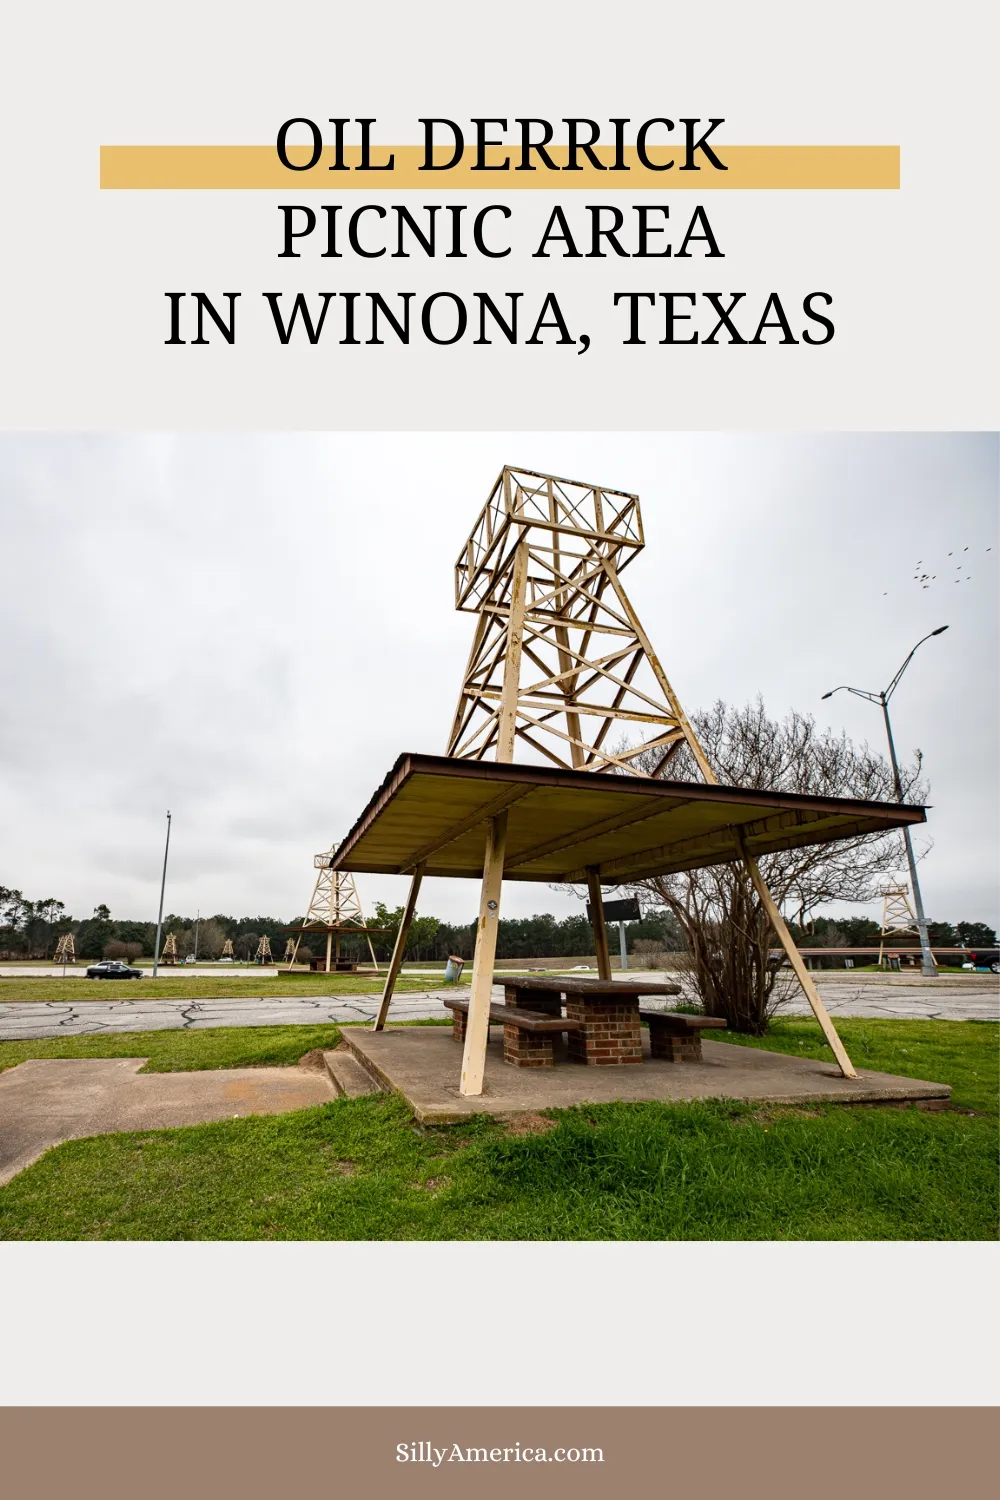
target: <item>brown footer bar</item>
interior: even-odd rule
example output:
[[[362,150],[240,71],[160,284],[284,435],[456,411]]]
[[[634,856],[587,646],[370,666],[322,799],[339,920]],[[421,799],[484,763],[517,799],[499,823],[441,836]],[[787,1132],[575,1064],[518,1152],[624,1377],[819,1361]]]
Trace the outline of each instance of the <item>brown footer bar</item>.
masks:
[[[0,1413],[0,1470],[3,1493],[19,1500],[99,1496],[104,1500],[221,1500],[366,1493],[389,1497],[516,1496],[620,1497],[631,1483],[639,1494],[670,1494],[689,1500],[835,1500],[917,1500],[984,1493],[995,1479],[997,1411],[989,1408],[8,1408]]]

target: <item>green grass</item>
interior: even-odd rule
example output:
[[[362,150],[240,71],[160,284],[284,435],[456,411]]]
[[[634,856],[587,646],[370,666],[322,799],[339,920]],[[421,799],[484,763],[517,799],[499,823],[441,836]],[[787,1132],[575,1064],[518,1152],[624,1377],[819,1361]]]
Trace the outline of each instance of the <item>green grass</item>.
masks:
[[[141,1072],[165,1072],[294,1064],[307,1052],[317,1048],[332,1049],[341,1036],[337,1026],[288,1025],[265,1027],[231,1027],[72,1036],[23,1041],[0,1041],[0,1072],[28,1059],[147,1057],[148,1061]]]
[[[246,978],[197,974],[185,977],[162,976],[140,980],[112,981],[34,977],[0,978],[0,1003],[68,1001],[77,1003],[95,1000],[177,999],[194,1000],[241,997],[336,996],[381,993],[385,976],[343,974],[263,977],[248,973]],[[436,988],[433,976],[398,978],[395,993]]]
[[[901,978],[911,977],[922,978],[920,965],[901,965],[898,970],[887,968],[875,963],[862,965],[856,965],[852,970],[847,970],[842,966],[823,968],[816,971],[825,974],[835,973],[840,974],[865,974],[874,973],[886,975],[899,974]],[[959,965],[953,966],[938,964],[937,969],[938,975],[989,974],[989,969],[965,970]],[[809,949],[802,949],[803,956],[808,957]]]
[[[835,1024],[855,1067],[951,1084],[953,1106],[997,1115],[1000,1060],[997,1023],[846,1018],[837,1016]],[[823,1044],[816,1023],[810,1018],[775,1018],[765,1038],[752,1038],[727,1032],[711,1032],[711,1039],[806,1057],[833,1061],[833,1055]]]
[[[837,1021],[848,1049],[859,1065],[952,1082],[957,1109],[947,1112],[869,1108],[756,1109],[720,1101],[685,1105],[612,1104],[551,1113],[549,1131],[516,1135],[486,1116],[456,1126],[420,1129],[397,1097],[373,1096],[274,1117],[259,1117],[175,1130],[103,1136],[60,1146],[0,1191],[0,1239],[991,1239],[997,1237],[997,1026],[983,1022]],[[0,1044],[0,1066],[27,1056],[148,1056],[156,1069],[289,1062],[310,1047],[331,1045],[337,1028],[280,1027],[79,1038]],[[780,1020],[764,1045],[799,1055],[825,1055],[813,1022]]]

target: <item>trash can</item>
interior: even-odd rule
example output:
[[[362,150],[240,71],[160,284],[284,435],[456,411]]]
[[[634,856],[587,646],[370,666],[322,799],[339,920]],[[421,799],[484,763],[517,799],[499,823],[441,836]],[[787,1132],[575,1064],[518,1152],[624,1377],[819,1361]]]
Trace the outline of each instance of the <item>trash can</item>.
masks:
[[[445,971],[445,981],[449,983],[454,983],[460,980],[464,964],[464,960],[458,956],[450,955],[447,961]]]

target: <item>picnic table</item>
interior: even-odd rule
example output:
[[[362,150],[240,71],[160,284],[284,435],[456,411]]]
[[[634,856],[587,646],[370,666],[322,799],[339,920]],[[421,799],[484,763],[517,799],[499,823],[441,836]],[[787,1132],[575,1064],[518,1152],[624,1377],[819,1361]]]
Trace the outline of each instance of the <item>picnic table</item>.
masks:
[[[724,1020],[657,1010],[640,1010],[641,999],[681,995],[681,987],[675,983],[628,980],[613,981],[561,976],[550,977],[497,974],[494,981],[504,986],[504,1004],[491,1003],[490,1021],[504,1024],[504,1060],[518,1066],[547,1067],[554,1065],[554,1036],[566,1033],[569,1061],[595,1066],[642,1063],[641,1022],[646,1021],[650,1029],[651,1057],[667,1061],[698,1061],[701,1057],[701,1030],[725,1025]],[[467,1000],[446,1000],[453,1013],[453,1037],[464,1042],[469,1005]]]

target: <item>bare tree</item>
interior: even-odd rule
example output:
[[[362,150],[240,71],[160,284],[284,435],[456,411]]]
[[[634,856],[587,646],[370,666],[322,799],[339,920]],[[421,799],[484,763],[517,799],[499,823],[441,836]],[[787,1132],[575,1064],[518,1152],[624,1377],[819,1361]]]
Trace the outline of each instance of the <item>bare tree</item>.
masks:
[[[678,959],[676,954],[672,954],[668,957],[664,944],[660,939],[635,939],[632,946],[632,950],[641,966],[653,970],[673,968],[678,967]]]
[[[248,961],[255,953],[260,940],[257,932],[244,932],[238,936],[235,946],[237,956],[244,962]]]
[[[777,938],[741,863],[730,863],[648,880],[638,888],[654,895],[679,921],[687,942],[686,966],[706,1013],[725,1018],[731,1029],[759,1036],[790,988],[770,954]],[[729,786],[881,801],[895,801],[891,766],[865,743],[857,746],[846,735],[818,729],[812,717],[793,711],[780,721],[770,719],[759,699],[739,709],[718,700],[711,709],[692,715],[694,729],[720,782]],[[794,849],[762,857],[758,863],[776,902],[804,926],[821,906],[834,901],[867,902],[875,897],[877,877],[900,867],[904,855],[898,833],[877,833],[826,845]],[[906,800],[923,800],[927,789],[920,779],[921,759],[919,750],[912,765],[901,770]],[[701,780],[687,747],[671,759],[666,773],[672,780]],[[650,753],[650,765],[637,764],[651,773],[656,766],[657,752]]]
[[[198,957],[208,960],[217,960],[222,953],[227,934],[225,929],[215,918],[207,918],[200,921],[198,937]]]
[[[143,947],[142,943],[129,942],[113,939],[106,943],[103,948],[103,956],[107,959],[113,959],[124,960],[133,964],[137,958],[142,957]]]

